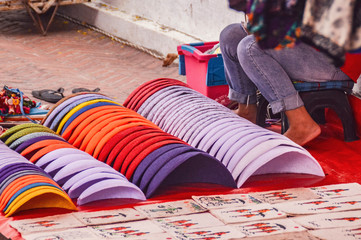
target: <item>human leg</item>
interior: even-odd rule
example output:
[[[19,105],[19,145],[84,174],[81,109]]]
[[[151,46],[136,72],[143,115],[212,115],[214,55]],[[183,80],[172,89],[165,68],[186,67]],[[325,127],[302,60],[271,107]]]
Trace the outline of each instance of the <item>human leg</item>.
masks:
[[[302,43],[291,49],[285,49],[281,51],[269,50],[264,51],[267,53],[280,63],[290,79],[294,80],[310,82],[321,82],[337,80],[350,80],[350,78],[338,68],[333,65],[328,57],[322,53],[307,45]],[[300,145],[303,145],[315,138],[322,132],[318,124],[311,118],[304,106],[293,109],[284,109],[290,126],[284,135]]]
[[[244,28],[239,24],[231,24],[222,31],[220,35],[220,46],[224,63],[226,80],[229,86],[229,98],[230,100],[238,102],[238,107],[235,111],[235,113],[242,117],[254,122],[256,121],[256,88],[254,84],[248,77],[245,73],[240,64],[237,54],[237,48],[242,39],[248,35]]]
[[[289,75],[295,76],[299,79],[305,76],[317,75],[324,70],[317,71],[317,66],[313,66],[309,64],[305,64],[311,72],[304,72],[303,57],[299,58],[302,54],[297,55],[297,50],[291,53],[287,52],[278,51],[275,57],[267,52],[259,48],[255,40],[251,35],[242,40],[238,48],[238,52],[239,60],[245,72],[255,84],[261,92],[264,97],[270,102],[273,113],[284,111],[289,121],[289,128],[285,135],[302,146],[319,135],[321,131],[319,126],[310,116],[303,105],[302,101],[294,87],[291,79]],[[338,73],[337,69],[333,69],[329,68],[329,71],[325,71],[319,75],[326,79],[333,79],[336,77],[345,77]],[[303,71],[295,70],[291,68],[303,68]],[[326,64],[320,64],[319,68],[324,68]],[[291,55],[287,59],[287,54]],[[282,64],[283,60],[287,62]],[[307,56],[312,57],[312,54]],[[333,73],[331,70],[335,70]]]
[[[335,67],[325,55],[311,47],[302,43],[297,45],[293,48],[287,48],[280,50],[275,50],[271,49],[265,50],[260,49],[253,36],[250,35],[244,38],[239,45],[237,50],[240,64],[249,78],[253,81],[264,97],[270,102],[274,114],[282,111],[294,109],[304,105],[293,85],[292,80],[297,80],[309,82],[321,82],[337,80],[350,80],[350,78],[339,69]]]
[[[275,114],[282,111],[294,109],[303,106],[303,102],[294,87],[291,80],[281,64],[275,59],[263,50],[259,48],[254,36],[251,35],[244,38],[239,45],[237,50],[240,64],[249,78],[257,87],[270,104],[272,108],[272,112]]]

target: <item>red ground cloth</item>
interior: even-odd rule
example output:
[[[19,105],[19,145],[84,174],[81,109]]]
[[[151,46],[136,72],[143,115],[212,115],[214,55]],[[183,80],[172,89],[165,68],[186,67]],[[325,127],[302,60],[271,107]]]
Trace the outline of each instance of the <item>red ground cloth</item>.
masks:
[[[137,204],[145,204],[163,201],[169,201],[189,198],[193,195],[222,194],[243,193],[299,187],[305,187],[325,185],[331,184],[356,182],[361,183],[361,140],[350,142],[343,142],[343,131],[338,118],[332,111],[327,111],[326,118],[328,123],[323,126],[321,135],[316,139],[311,142],[305,147],[318,161],[326,174],[325,178],[299,174],[277,174],[257,176],[252,177],[239,189],[231,189],[220,186],[208,184],[190,184],[179,186],[168,187],[167,189],[162,189],[153,198],[141,203],[137,203],[131,200],[105,201],[94,203],[85,207],[80,208],[81,211],[96,210],[131,207]],[[0,215],[0,232],[5,236],[14,240],[22,239],[19,233],[10,227],[8,223],[12,219],[30,218],[62,213],[66,213],[66,211],[58,209],[42,209],[23,212],[9,219]],[[358,129],[359,136],[361,136],[361,100],[354,97],[350,97],[350,101],[353,109]]]

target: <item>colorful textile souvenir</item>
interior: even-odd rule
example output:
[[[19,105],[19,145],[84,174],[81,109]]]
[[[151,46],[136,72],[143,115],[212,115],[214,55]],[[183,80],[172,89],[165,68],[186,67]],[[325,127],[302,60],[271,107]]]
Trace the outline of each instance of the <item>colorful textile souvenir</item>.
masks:
[[[30,114],[30,109],[36,107],[36,102],[31,100],[26,96],[24,96],[22,92],[18,89],[13,88],[5,86],[4,86],[1,92],[0,93],[0,117],[6,115],[26,114]]]

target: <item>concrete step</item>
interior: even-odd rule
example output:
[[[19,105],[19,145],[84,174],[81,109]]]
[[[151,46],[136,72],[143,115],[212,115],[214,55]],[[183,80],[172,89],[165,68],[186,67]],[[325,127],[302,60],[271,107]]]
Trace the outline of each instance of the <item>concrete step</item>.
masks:
[[[128,14],[99,0],[97,0],[89,3],[63,6],[59,9],[59,13],[70,17],[93,26],[100,29],[106,33],[129,42],[139,47],[150,51],[161,58],[165,56],[169,53],[177,53],[177,46],[186,43],[201,42],[202,39],[197,38],[168,27],[158,24],[151,20]]]

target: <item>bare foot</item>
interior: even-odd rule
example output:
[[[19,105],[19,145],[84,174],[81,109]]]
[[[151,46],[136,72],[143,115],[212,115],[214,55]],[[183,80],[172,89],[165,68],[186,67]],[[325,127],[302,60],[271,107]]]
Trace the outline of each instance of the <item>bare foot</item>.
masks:
[[[290,110],[285,112],[289,121],[289,129],[283,135],[287,137],[299,145],[303,146],[310,141],[317,137],[321,133],[321,129],[319,125],[314,121],[308,113],[304,106],[296,109]]]
[[[321,130],[320,126],[316,123],[309,126],[300,126],[290,127],[283,135],[287,137],[296,143],[302,146],[319,136],[321,132]]]
[[[256,123],[257,111],[257,105],[255,104],[251,104],[245,105],[247,104],[240,104],[239,102],[238,107],[235,111],[234,109],[233,112],[239,116],[248,120],[252,122],[252,123]]]

